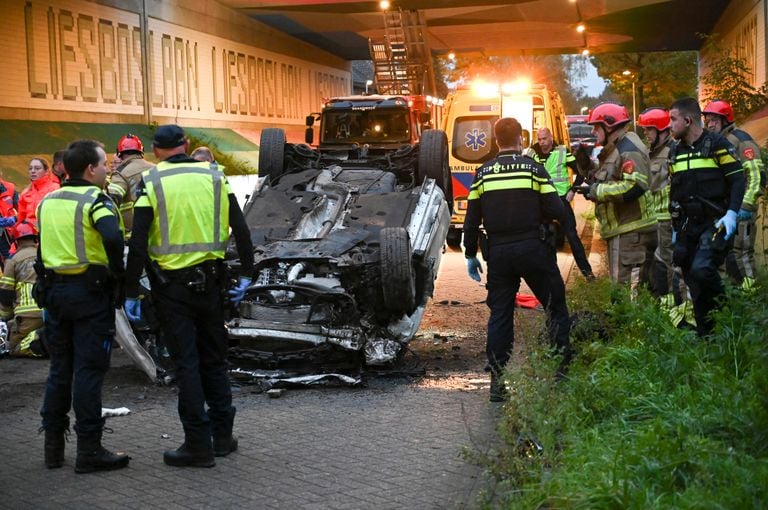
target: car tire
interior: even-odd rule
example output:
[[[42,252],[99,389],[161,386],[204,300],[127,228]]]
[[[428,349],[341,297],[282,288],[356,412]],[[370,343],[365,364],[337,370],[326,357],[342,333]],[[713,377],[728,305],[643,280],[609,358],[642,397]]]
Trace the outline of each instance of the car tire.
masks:
[[[416,184],[421,185],[427,177],[435,180],[439,188],[442,190],[451,212],[453,211],[453,198],[452,179],[450,171],[448,156],[448,147],[447,138],[445,132],[441,130],[426,130],[421,134]]]
[[[380,230],[380,249],[381,253],[380,260],[382,286],[384,305],[390,311],[410,313],[414,310],[416,301],[415,275],[412,263],[410,242],[407,231],[401,227],[385,227]]]
[[[272,181],[276,180],[283,173],[284,167],[285,143],[286,143],[285,132],[279,128],[267,128],[262,130],[260,138],[258,176],[262,177],[267,177]]]

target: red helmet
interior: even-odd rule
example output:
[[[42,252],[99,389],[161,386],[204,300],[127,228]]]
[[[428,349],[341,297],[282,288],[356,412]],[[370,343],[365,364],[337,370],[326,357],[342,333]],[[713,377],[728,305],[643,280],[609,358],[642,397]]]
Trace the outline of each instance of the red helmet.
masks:
[[[25,221],[23,221],[15,225],[14,230],[14,239],[20,239],[24,237],[32,236],[36,237],[38,233],[34,225]]]
[[[630,119],[626,107],[617,103],[607,102],[603,102],[594,107],[590,112],[587,124],[593,125],[596,124],[603,124],[607,127],[619,127],[627,123]]]
[[[720,115],[726,119],[728,123],[734,122],[735,118],[734,112],[732,106],[726,101],[718,99],[714,99],[704,108],[703,113],[706,114],[715,114]]]
[[[116,152],[120,154],[126,151],[133,151],[144,152],[142,143],[140,139],[136,136],[132,134],[127,134],[120,139],[117,145]]]
[[[658,107],[651,107],[643,111],[639,116],[637,125],[643,127],[651,127],[655,128],[659,131],[663,131],[670,128],[670,116],[668,110]]]

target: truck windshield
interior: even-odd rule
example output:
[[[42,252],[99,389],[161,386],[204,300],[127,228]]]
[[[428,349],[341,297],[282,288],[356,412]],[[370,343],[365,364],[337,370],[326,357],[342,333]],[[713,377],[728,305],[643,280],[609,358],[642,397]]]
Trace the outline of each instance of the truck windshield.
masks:
[[[370,143],[399,143],[408,142],[411,137],[408,111],[392,108],[373,110],[366,110],[336,109],[323,112],[321,140],[321,144]]]

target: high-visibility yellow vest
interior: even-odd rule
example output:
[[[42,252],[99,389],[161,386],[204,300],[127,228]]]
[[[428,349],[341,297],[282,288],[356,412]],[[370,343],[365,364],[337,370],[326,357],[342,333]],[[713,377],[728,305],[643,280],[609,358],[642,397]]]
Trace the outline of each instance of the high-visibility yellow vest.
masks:
[[[134,207],[151,207],[153,211],[153,220],[149,230],[149,255],[162,269],[174,270],[192,266],[208,260],[223,259],[229,235],[229,185],[220,167],[214,163],[202,162],[183,162],[179,163],[162,162],[142,174],[146,192],[138,197]]]
[[[99,265],[108,266],[108,259],[101,236],[94,226],[99,219],[112,215],[118,219],[121,231],[123,231],[122,220],[112,201],[96,186],[67,186],[52,192],[45,196],[39,205],[37,211],[41,255],[46,268],[61,274],[79,274],[85,272],[89,265]],[[96,200],[101,196],[106,202],[96,204]]]

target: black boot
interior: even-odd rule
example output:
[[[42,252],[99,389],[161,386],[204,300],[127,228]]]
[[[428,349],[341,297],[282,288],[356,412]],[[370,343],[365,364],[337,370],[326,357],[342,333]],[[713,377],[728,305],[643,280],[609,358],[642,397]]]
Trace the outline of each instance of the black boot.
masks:
[[[85,436],[78,435],[77,454],[75,470],[76,473],[88,473],[98,471],[114,470],[123,468],[128,466],[130,458],[127,454],[121,453],[113,453],[104,448],[101,443],[102,432]]]
[[[238,446],[238,439],[232,433],[234,418],[236,410],[233,406],[223,423],[212,423],[214,455],[218,457],[223,457],[237,450]]]
[[[45,462],[46,468],[51,469],[63,467],[64,462],[66,433],[69,432],[65,429],[59,430],[45,430],[44,448],[45,456]]]
[[[507,390],[504,384],[501,374],[494,370],[491,370],[491,379],[489,401],[492,402],[503,402],[507,400]]]
[[[185,441],[178,449],[165,451],[163,457],[166,465],[178,467],[211,467],[215,466],[214,450],[211,447],[198,449],[190,448]]]

